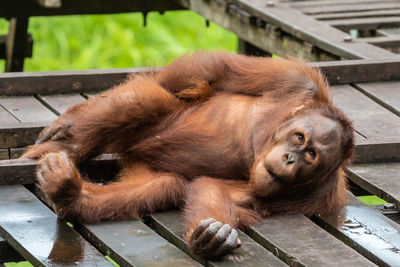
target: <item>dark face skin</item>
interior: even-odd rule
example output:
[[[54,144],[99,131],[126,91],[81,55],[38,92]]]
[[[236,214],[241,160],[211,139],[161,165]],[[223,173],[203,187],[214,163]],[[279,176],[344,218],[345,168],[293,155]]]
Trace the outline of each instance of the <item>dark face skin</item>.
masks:
[[[271,190],[280,189],[292,185],[309,183],[319,178],[323,178],[328,173],[331,168],[336,166],[341,157],[342,152],[340,146],[340,136],[342,129],[339,123],[316,113],[306,113],[295,117],[281,125],[275,133],[268,146],[267,152],[257,161],[251,180],[255,189],[256,194],[263,196],[267,196]]]

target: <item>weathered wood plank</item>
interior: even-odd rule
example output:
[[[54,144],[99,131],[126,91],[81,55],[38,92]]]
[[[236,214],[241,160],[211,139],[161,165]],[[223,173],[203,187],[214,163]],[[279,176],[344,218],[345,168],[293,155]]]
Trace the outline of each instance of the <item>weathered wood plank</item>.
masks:
[[[396,115],[381,106],[357,90],[347,85],[343,86],[336,86],[332,87],[333,98],[333,102],[347,114],[354,123],[355,130],[366,138],[377,139],[398,138],[400,135],[400,118]]]
[[[265,1],[261,0],[247,1],[237,0],[237,5],[242,8],[249,8],[249,13],[255,16],[257,16],[274,25],[280,28],[284,31],[335,55],[339,56],[345,59],[368,58],[391,58],[390,53],[384,52],[383,49],[377,49],[371,45],[354,42],[345,42],[344,39],[349,36],[345,33],[332,27],[325,23],[320,22],[309,16],[307,16],[283,3],[277,3],[272,7],[267,6]],[[192,1],[197,3],[202,1]]]
[[[10,148],[9,151],[9,158],[12,159],[16,159],[20,157],[27,149],[26,147],[21,147],[19,148]]]
[[[84,97],[79,94],[73,94],[71,95],[55,95],[39,96],[39,99],[43,101],[41,102],[44,104],[55,113],[59,115],[63,113],[70,107],[76,104],[86,101]]]
[[[389,202],[395,203],[397,207],[400,207],[400,165],[399,161],[394,163],[381,163],[361,164],[350,166],[348,169],[349,178],[358,185],[369,192],[376,195],[381,198]]]
[[[372,163],[383,162],[400,161],[400,142],[390,141],[386,140],[369,140],[365,139],[360,141],[356,147],[356,155],[355,163]],[[7,184],[29,184],[35,182],[35,170],[37,162],[35,160],[17,159],[12,159],[8,160],[0,160],[0,185]],[[80,170],[92,179],[100,181],[108,181],[117,174],[119,170],[118,159],[117,155],[107,154],[103,154],[90,161],[80,166]]]
[[[373,3],[367,3],[359,2],[358,4],[348,5],[346,3],[334,5],[330,5],[328,6],[322,5],[311,7],[300,8],[300,10],[306,14],[312,15],[319,14],[330,13],[353,12],[361,11],[378,10],[388,10],[396,8],[400,8],[400,3],[396,2],[381,3],[380,1],[377,1]]]
[[[0,149],[0,160],[7,159],[11,158],[10,157],[10,153],[8,149]]]
[[[48,8],[38,4],[34,1],[16,0],[4,2],[0,11],[0,17],[5,17],[22,15],[31,16],[51,16],[60,15],[83,14],[106,14],[115,13],[138,12],[161,11],[183,9],[173,1],[157,0],[149,1],[149,2],[138,0],[119,0],[111,1],[87,0],[83,2],[80,0],[74,0],[62,1],[62,7],[58,8]]]
[[[400,261],[400,226],[391,220],[387,218],[374,209],[367,206],[355,197],[349,193],[348,200],[348,205],[340,211],[320,215],[312,218],[321,226],[373,262],[381,266],[398,266]]]
[[[22,261],[25,259],[20,255],[0,236],[0,264],[6,262],[17,262]]]
[[[6,59],[7,55],[7,50],[6,46],[7,40],[7,35],[0,35],[0,59]],[[26,57],[32,57],[33,41],[32,35],[30,34],[28,34],[27,38],[27,42],[25,46],[25,50],[24,55]]]
[[[396,16],[391,17],[385,17],[363,18],[346,19],[336,20],[325,20],[325,22],[336,28],[346,31],[353,29],[364,30],[378,29],[383,28],[398,27],[400,24],[400,17]]]
[[[122,266],[202,266],[187,255],[172,244],[164,239],[141,221],[133,220],[129,221],[105,222],[92,225],[77,225],[81,233],[104,254],[109,254],[116,262]]]
[[[373,83],[358,83],[355,85],[357,89],[371,98],[375,101],[394,113],[400,116],[400,82],[375,82]]]
[[[0,98],[0,105],[4,107],[7,111],[17,118],[20,122],[24,123],[29,122],[34,122],[36,123],[41,122],[45,122],[54,120],[57,116],[52,112],[44,106],[36,99],[33,97],[10,97],[6,98]]]
[[[0,160],[0,185],[25,184],[29,184],[34,183],[36,179],[35,172],[37,162],[36,160],[22,159],[11,159],[9,160]],[[79,166],[80,171],[92,179],[100,182],[103,181],[108,181],[114,177],[119,170],[119,168],[116,156],[111,154],[103,154],[90,161],[86,162]]]
[[[351,5],[363,3],[363,4],[368,3],[375,3],[378,1],[376,0],[323,0],[303,1],[294,1],[280,0],[283,2],[289,2],[290,7],[300,8],[317,6],[317,7],[322,5],[329,6],[341,4],[344,4]],[[380,3],[392,3],[396,1],[397,0],[379,0]]]
[[[353,60],[343,61],[321,62],[311,63],[312,66],[319,67],[327,78],[330,84],[344,84],[360,82],[387,81],[400,80],[400,65],[396,59],[382,59],[380,60]]]
[[[92,70],[70,71],[34,72],[10,73],[0,73],[0,95],[27,95],[40,94],[47,95],[69,93],[80,93],[89,92],[107,89],[125,80],[128,75],[132,73],[139,73],[151,70],[148,68],[128,68],[124,69]]]
[[[0,124],[0,148],[4,148],[19,147],[30,145],[35,143],[37,137],[44,127],[50,124],[50,122],[44,122],[42,123],[33,123],[5,124]]]
[[[235,250],[233,254],[224,257],[222,261],[211,261],[207,262],[207,266],[287,266],[267,250],[243,233],[239,232],[239,237],[242,243],[241,247]],[[151,215],[148,219],[151,225],[159,234],[182,250],[190,254],[183,238],[183,227],[178,223],[182,220],[180,211],[169,211],[167,212],[158,213]]]
[[[382,48],[399,49],[400,47],[400,36],[381,36],[377,37],[370,37],[358,39],[361,41],[378,46]]]
[[[17,124],[20,122],[0,104],[0,124]]]
[[[141,73],[150,71],[150,68],[134,69],[87,70],[62,72],[58,71],[50,72],[24,73],[4,73],[0,74],[0,95],[21,95],[75,93],[79,92],[84,93],[108,89],[121,82],[131,73]],[[320,67],[326,76],[331,84],[340,84],[361,82],[400,80],[400,59],[380,59],[376,60],[354,60],[325,62],[311,63],[311,66]],[[5,117],[0,116],[0,119]]]
[[[400,16],[400,9],[392,9],[390,10],[375,10],[371,11],[355,12],[335,13],[327,13],[323,14],[315,15],[313,17],[319,20],[327,20],[342,19],[359,18],[376,17],[380,16],[384,17],[393,16]]]
[[[274,216],[265,220],[261,223],[249,228],[247,231],[248,235],[268,249],[276,254],[289,265],[318,266],[376,266],[362,256],[316,225],[303,215],[282,215],[280,216]]]
[[[372,163],[387,162],[400,161],[400,144],[398,136],[397,138],[366,139],[358,140],[355,147],[355,152],[356,156],[354,160],[355,163]]]
[[[113,266],[101,254],[62,220],[57,219],[56,215],[27,190],[21,186],[0,186],[0,231],[2,235],[12,247],[28,260],[37,266],[75,266],[78,264],[85,266]]]
[[[6,65],[5,69],[9,72],[14,71],[23,71],[24,61],[26,49],[26,46],[28,42],[28,34],[27,32],[28,28],[29,16],[16,16],[14,17],[10,16],[9,23],[9,31],[7,35],[6,48]]]

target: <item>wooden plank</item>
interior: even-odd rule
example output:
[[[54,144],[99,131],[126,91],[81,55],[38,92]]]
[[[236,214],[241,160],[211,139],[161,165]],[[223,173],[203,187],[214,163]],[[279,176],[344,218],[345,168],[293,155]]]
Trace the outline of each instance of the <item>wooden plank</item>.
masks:
[[[122,266],[202,266],[187,255],[172,244],[164,239],[141,221],[132,220],[128,221],[105,222],[92,225],[77,225],[80,231],[86,239],[91,241],[99,250],[105,254],[109,254],[116,262]]]
[[[360,82],[387,81],[400,80],[400,65],[397,59],[381,59],[379,60],[354,60],[342,61],[320,62],[311,63],[312,66],[319,67],[327,78],[330,84],[344,84]]]
[[[400,29],[398,28],[388,28],[386,29],[382,29],[378,31],[377,32],[385,36],[398,35],[400,34]]]
[[[28,43],[28,33],[27,33],[29,18],[28,16],[17,16],[15,17],[11,17],[9,23],[9,31],[7,36],[6,49],[6,71],[10,72],[13,71],[23,71],[24,61],[27,43]]]
[[[369,97],[392,112],[400,116],[400,82],[376,82],[372,83],[359,83],[355,85],[356,88]]]
[[[373,262],[380,266],[398,266],[400,261],[400,226],[391,220],[381,214],[373,208],[367,206],[355,197],[349,193],[348,200],[348,205],[340,211],[319,215],[314,217],[315,222],[337,237]]]
[[[109,261],[70,227],[63,220],[57,219],[56,215],[27,190],[21,186],[16,185],[14,186],[0,186],[0,231],[2,235],[12,247],[33,264],[37,266],[75,266],[78,264],[85,266],[113,266]]]
[[[7,55],[6,40],[7,42],[7,35],[0,35],[0,59],[6,59]],[[33,38],[31,34],[28,34],[27,38],[27,42],[25,46],[25,50],[24,55],[26,57],[32,57],[33,43]]]
[[[373,37],[361,38],[358,40],[372,44],[378,46],[382,48],[399,49],[400,47],[400,36],[381,36],[377,37]]]
[[[123,69],[93,70],[65,71],[39,72],[7,73],[0,73],[0,95],[27,95],[40,94],[47,95],[67,93],[83,93],[107,89],[115,85],[124,81],[129,74],[134,73],[141,73],[145,71],[149,72],[149,68],[127,68]]]
[[[0,264],[6,262],[15,262],[24,261],[24,258],[20,255],[0,236]]]
[[[323,0],[303,1],[292,1],[294,2],[284,0],[280,0],[283,2],[290,2],[289,5],[292,7],[299,8],[309,7],[325,5],[328,6],[343,4],[351,5],[363,3],[363,4],[368,3],[375,3],[378,1],[376,0]],[[392,3],[396,1],[397,0],[379,0],[380,3]]]
[[[0,124],[18,124],[19,122],[20,121],[16,118],[10,113],[0,104]]]
[[[50,124],[50,122],[44,122],[42,123],[36,123],[4,124],[0,124],[0,148],[20,147],[23,146],[34,144],[39,134],[43,129],[46,126]]]
[[[0,160],[7,159],[11,158],[10,157],[10,153],[8,149],[0,149]]]
[[[36,122],[34,123],[42,122],[46,122],[51,121],[57,118],[57,116],[40,103],[38,100],[33,97],[10,97],[8,98],[4,98],[0,99],[0,105],[4,107],[4,108],[21,122],[23,123],[30,122]]]
[[[76,93],[78,92],[85,93],[102,90],[112,87],[124,80],[129,73],[144,73],[150,71],[150,68],[134,69],[126,69],[90,70],[61,72],[59,71],[50,72],[16,73],[4,73],[0,74],[0,95],[22,95],[45,94]],[[379,81],[400,80],[400,59],[395,59],[356,60],[324,62],[310,63],[310,65],[321,68],[331,84],[342,84],[358,82]]]
[[[301,8],[301,11],[307,14],[311,15],[329,13],[353,12],[359,11],[380,10],[388,10],[396,8],[400,8],[400,3],[396,2],[382,3],[379,0],[374,3],[363,3],[361,2],[357,4],[351,5],[347,5],[346,3],[334,5],[334,6],[329,5],[329,6],[322,5],[311,7]]]
[[[86,101],[84,97],[79,94],[74,94],[70,95],[55,95],[39,96],[39,100],[56,114],[59,115],[63,113],[70,107],[76,104]]]
[[[396,207],[400,207],[400,165],[399,161],[394,163],[382,163],[360,164],[351,166],[348,168],[349,178],[358,185],[369,192],[376,195],[381,198],[389,202],[395,203]]]
[[[356,146],[356,156],[355,163],[374,163],[381,162],[400,161],[400,143],[396,137],[397,141],[368,139],[360,140]],[[9,160],[0,160],[0,185],[5,184],[29,184],[35,181],[36,160],[18,159],[11,159]],[[103,154],[88,162],[80,167],[80,170],[92,179],[100,181],[108,181],[117,174],[119,170],[118,159],[117,155],[107,154]]]
[[[0,185],[23,184],[29,184],[33,183],[36,179],[35,172],[37,162],[36,160],[22,159],[14,159],[12,160],[0,160]],[[119,169],[117,160],[115,155],[108,154],[104,154],[99,156],[92,160],[85,163],[80,166],[80,170],[83,174],[87,174],[91,179],[99,181],[107,181],[111,179],[115,176]]]
[[[20,147],[18,148],[10,148],[9,151],[9,155],[10,153],[9,158],[12,159],[16,159],[20,157],[27,149],[26,147]]]
[[[242,12],[246,12],[250,16],[264,20],[267,23],[279,28],[284,32],[309,43],[323,50],[345,59],[378,58],[383,58],[398,57],[389,52],[379,48],[360,42],[348,42],[344,41],[349,35],[324,23],[318,21],[309,16],[307,16],[283,3],[274,2],[273,6],[267,6],[266,1],[262,0],[244,1],[246,0],[234,0],[229,2]],[[191,1],[181,0],[180,3],[185,7],[189,8],[203,16],[207,19],[235,32],[235,28],[229,28],[230,22],[225,16],[215,16],[216,11],[220,12],[217,2],[222,3],[222,12],[227,9],[224,5],[225,1],[211,1],[201,0]],[[243,36],[239,36],[247,41],[252,42],[252,41]]]
[[[62,4],[61,0],[35,0],[37,3],[46,8],[59,8],[63,5]]]
[[[102,0],[103,1],[95,0],[85,0],[84,2],[80,0],[74,0],[62,1],[62,7],[58,8],[48,8],[38,4],[34,1],[16,0],[3,2],[0,12],[0,17],[7,17],[20,15],[33,16],[51,16],[60,15],[83,14],[105,14],[116,13],[139,12],[174,10],[183,9],[173,1],[157,0],[148,1],[136,0],[116,0],[112,1]],[[36,0],[40,2],[45,0]]]
[[[294,214],[292,215],[282,215],[274,216],[265,220],[261,223],[249,228],[246,233],[255,240],[271,251],[275,251],[281,259],[291,266],[297,266],[301,265],[306,266],[376,266],[362,256],[316,225],[303,215]]]
[[[313,15],[314,18],[320,20],[329,20],[340,19],[361,18],[376,17],[383,16],[381,17],[399,16],[400,14],[400,9],[392,9],[390,10],[378,10],[368,11],[356,12],[334,13],[328,13],[316,15]]]
[[[362,30],[367,30],[384,28],[397,27],[400,25],[400,16],[394,16],[392,17],[385,17],[363,18],[350,19],[332,20],[325,20],[324,22],[328,23],[332,26],[341,30],[346,31],[353,29]]]
[[[395,138],[365,139],[361,139],[363,140],[358,139],[355,148],[355,156],[354,163],[372,163],[387,162],[400,161],[400,146],[399,137]]]
[[[396,115],[381,106],[354,88],[348,85],[332,86],[333,102],[347,114],[354,123],[355,130],[366,138],[377,139],[398,138],[400,135],[400,118]]]
[[[267,250],[243,233],[239,231],[239,237],[242,243],[242,245],[231,254],[224,257],[222,261],[212,261],[206,262],[207,266],[287,266]],[[150,224],[159,234],[179,248],[187,253],[190,253],[183,238],[183,231],[182,226],[178,222],[182,221],[181,213],[177,211],[170,211],[166,212],[158,213],[151,215],[148,219]]]

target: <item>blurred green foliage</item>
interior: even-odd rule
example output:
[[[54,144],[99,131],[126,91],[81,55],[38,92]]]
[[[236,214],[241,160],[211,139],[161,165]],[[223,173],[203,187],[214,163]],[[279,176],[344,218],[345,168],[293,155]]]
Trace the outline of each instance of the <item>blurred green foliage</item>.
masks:
[[[141,13],[106,15],[65,16],[55,17],[34,17],[29,20],[29,32],[33,35],[34,41],[33,58],[25,60],[25,71],[72,70],[84,69],[156,66],[164,65],[181,55],[199,49],[236,51],[237,45],[237,37],[233,34],[212,23],[207,29],[205,19],[191,11],[170,11],[162,15],[157,12],[150,12],[147,17],[147,26],[143,27],[143,17]],[[8,32],[8,22],[4,19],[0,19],[0,35]],[[4,71],[4,62],[3,59],[0,63],[0,71]]]

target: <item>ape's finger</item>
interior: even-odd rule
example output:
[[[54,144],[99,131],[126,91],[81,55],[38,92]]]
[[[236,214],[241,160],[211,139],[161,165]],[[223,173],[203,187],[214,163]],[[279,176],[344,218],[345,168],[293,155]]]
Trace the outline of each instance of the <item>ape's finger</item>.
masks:
[[[216,220],[212,218],[207,218],[209,219],[202,220],[192,234],[190,238],[190,241],[194,241],[198,239],[199,237],[210,224],[216,222]]]
[[[227,254],[234,249],[238,247],[238,243],[240,243],[240,241],[238,237],[238,233],[237,230],[233,229],[232,230],[229,235],[226,239],[224,243],[216,250],[216,255],[220,257],[221,257]]]
[[[223,226],[218,229],[218,230],[211,239],[209,243],[205,248],[205,250],[209,251],[210,253],[214,254],[219,247],[223,244],[228,237],[232,230],[232,227],[228,224],[224,224]]]

